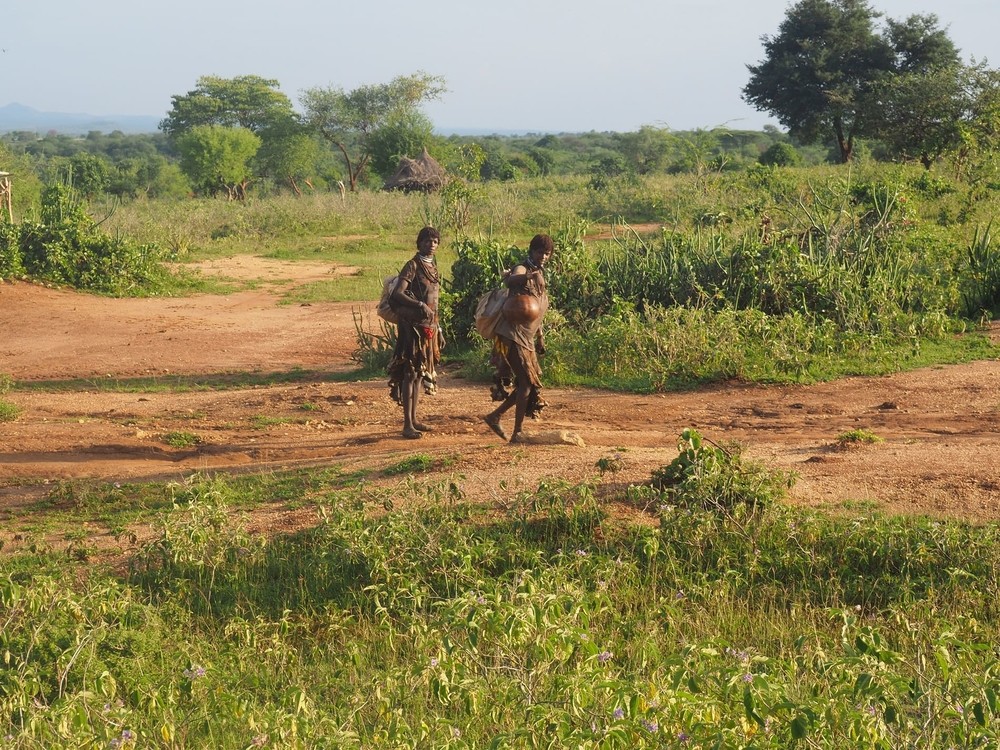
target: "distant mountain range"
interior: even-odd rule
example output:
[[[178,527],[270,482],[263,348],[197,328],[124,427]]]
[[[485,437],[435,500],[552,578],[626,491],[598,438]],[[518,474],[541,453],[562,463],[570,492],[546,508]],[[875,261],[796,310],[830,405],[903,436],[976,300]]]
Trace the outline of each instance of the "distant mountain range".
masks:
[[[85,135],[92,131],[107,133],[118,131],[128,134],[156,133],[162,117],[138,115],[110,115],[102,116],[78,113],[43,112],[18,103],[12,103],[0,107],[0,134],[15,131],[26,131],[44,135],[51,132],[67,135]],[[493,129],[477,127],[438,127],[434,130],[440,135],[482,136],[489,135],[509,136],[535,134],[546,132],[528,129]]]
[[[51,131],[68,135],[85,135],[92,131],[107,133],[118,131],[129,134],[157,132],[161,117],[137,115],[110,115],[102,116],[78,113],[43,112],[18,103],[13,103],[0,107],[0,133],[15,131],[30,131],[43,135]]]

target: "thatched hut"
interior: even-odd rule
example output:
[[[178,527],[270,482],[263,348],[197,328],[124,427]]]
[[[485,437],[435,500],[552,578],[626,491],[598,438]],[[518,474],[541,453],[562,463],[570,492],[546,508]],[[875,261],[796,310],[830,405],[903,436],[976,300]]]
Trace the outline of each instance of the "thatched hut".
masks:
[[[432,192],[441,188],[447,183],[447,174],[437,161],[430,156],[425,148],[422,154],[418,159],[403,157],[395,173],[385,182],[383,189],[388,191],[395,190],[401,190],[405,192]]]

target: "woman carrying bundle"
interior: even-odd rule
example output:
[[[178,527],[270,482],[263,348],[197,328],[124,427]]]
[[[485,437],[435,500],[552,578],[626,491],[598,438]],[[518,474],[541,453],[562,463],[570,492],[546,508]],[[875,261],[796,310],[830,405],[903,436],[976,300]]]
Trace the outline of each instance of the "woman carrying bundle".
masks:
[[[493,399],[502,403],[483,419],[495,434],[506,440],[507,435],[500,423],[501,418],[511,407],[515,407],[514,429],[509,439],[513,443],[524,442],[523,423],[525,416],[536,417],[545,405],[540,395],[541,385],[541,368],[537,356],[544,353],[542,321],[548,308],[548,299],[543,269],[554,249],[553,240],[546,234],[537,234],[530,242],[528,256],[523,262],[513,267],[503,280],[509,292],[501,318],[496,324],[491,361],[496,369],[492,391]]]

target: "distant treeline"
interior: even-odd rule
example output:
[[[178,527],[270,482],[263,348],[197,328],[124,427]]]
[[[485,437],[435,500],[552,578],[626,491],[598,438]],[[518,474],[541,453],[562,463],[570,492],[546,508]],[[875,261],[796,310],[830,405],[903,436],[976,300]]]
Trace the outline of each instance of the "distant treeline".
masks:
[[[837,161],[833,143],[826,147],[797,144],[776,128],[768,126],[761,131],[724,129],[679,131],[648,127],[629,133],[607,132],[435,137],[428,149],[449,172],[470,180],[509,181],[538,176],[588,175],[597,182],[621,176],[739,170],[760,163],[795,165]],[[84,136],[26,131],[13,131],[0,135],[0,170],[17,174],[20,192],[37,195],[43,185],[70,183],[78,193],[89,198],[112,196],[122,199],[184,197],[197,192],[182,167],[182,153],[165,133],[131,134],[93,131]],[[317,142],[316,156],[301,183],[314,190],[335,190],[348,179],[334,146]],[[247,186],[259,196],[294,191],[288,183],[260,168]],[[358,187],[379,189],[395,167],[393,159],[376,160],[360,177]]]

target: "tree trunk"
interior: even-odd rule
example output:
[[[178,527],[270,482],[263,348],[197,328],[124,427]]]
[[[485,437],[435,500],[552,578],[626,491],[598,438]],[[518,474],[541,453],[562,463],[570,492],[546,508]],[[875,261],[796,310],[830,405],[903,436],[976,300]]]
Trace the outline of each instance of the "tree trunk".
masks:
[[[351,192],[355,192],[356,186],[356,175],[349,155],[345,147],[341,142],[337,142],[336,144],[343,154],[347,168],[347,171],[349,179],[349,183]]]
[[[840,153],[840,162],[843,164],[849,163],[853,152],[853,133],[845,137],[843,122],[841,118],[835,117],[833,122],[838,146]]]

